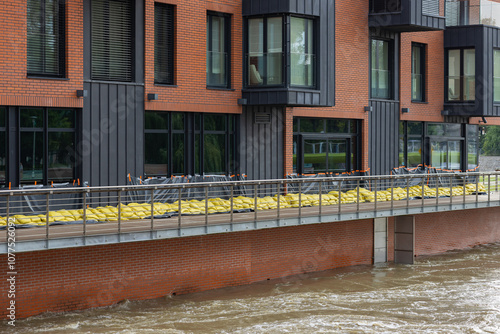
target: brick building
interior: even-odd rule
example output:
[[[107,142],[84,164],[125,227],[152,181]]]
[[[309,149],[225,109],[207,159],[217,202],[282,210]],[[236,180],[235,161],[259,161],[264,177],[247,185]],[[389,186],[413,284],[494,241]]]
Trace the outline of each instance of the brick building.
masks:
[[[477,167],[478,123],[487,120],[488,124],[500,124],[500,67],[500,5],[497,1],[385,0],[360,1],[308,0],[288,1],[240,0],[186,1],[172,0],[15,0],[3,3],[0,10],[2,52],[0,90],[0,187],[37,183],[42,184],[85,181],[94,186],[126,184],[128,174],[145,177],[204,174],[246,174],[251,179],[281,178],[291,173],[337,173],[371,169],[371,174],[388,174],[393,167],[425,164],[447,169],[466,170]]]

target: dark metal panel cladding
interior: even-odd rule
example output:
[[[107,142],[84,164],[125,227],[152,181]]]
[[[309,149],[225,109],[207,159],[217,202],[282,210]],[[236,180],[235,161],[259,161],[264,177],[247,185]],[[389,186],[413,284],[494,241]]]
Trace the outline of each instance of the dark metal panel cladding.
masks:
[[[117,161],[118,132],[117,101],[117,97],[118,85],[109,85],[108,89],[109,107],[109,113],[108,115],[109,119],[108,132],[109,148],[108,153],[109,165],[108,174],[109,184],[118,184],[117,174],[118,168]]]
[[[126,110],[127,112],[126,103],[126,87],[122,85],[118,85],[117,88],[117,134],[118,138],[117,147],[117,164],[117,180],[120,180],[120,176],[127,175],[126,166],[123,162],[125,161],[127,148],[126,143],[126,127],[127,117]]]
[[[100,114],[99,94],[100,90],[100,83],[96,83],[92,85],[89,101],[90,101],[91,106],[90,114],[91,120],[90,128],[85,130],[89,131],[91,140],[91,172],[90,170],[91,175],[89,181],[91,186],[95,186],[99,185],[99,166],[100,146],[100,137],[101,135],[99,122]]]
[[[370,103],[372,110],[369,116],[369,164],[372,175],[382,175],[389,174],[393,167],[397,167],[398,161],[398,153],[399,119],[399,102],[393,101],[372,100]]]
[[[100,149],[98,158],[99,160],[99,185],[109,185],[108,173],[109,173],[109,137],[109,110],[110,104],[108,92],[109,84],[101,84],[99,88],[99,126],[99,130],[100,144],[99,142]]]

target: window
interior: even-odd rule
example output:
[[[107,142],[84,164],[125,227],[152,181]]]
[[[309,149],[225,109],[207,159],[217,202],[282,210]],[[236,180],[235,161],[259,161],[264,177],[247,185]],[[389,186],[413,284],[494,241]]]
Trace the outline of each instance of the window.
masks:
[[[466,124],[467,140],[467,170],[475,169],[478,165],[478,152],[479,130],[477,125]]]
[[[20,183],[30,183],[39,182],[46,184],[52,182],[69,182],[75,179],[75,158],[73,152],[75,152],[75,111],[62,109],[24,108],[20,110]]]
[[[447,97],[448,101],[475,101],[475,49],[450,49],[448,52],[448,76],[447,80],[448,84],[448,92]]]
[[[416,101],[421,102],[425,100],[425,46],[421,44],[415,44],[415,42],[412,46],[412,101]]]
[[[249,86],[276,85],[283,85],[283,73],[282,64],[283,60],[282,43],[282,17],[268,17],[266,18],[257,18],[248,20],[249,37],[248,74]]]
[[[174,85],[174,6],[160,3],[155,3],[155,53],[154,64],[155,68],[154,73],[154,77],[155,83],[160,84]]]
[[[357,128],[357,122],[354,120],[330,119],[310,118],[294,118],[293,157],[294,173],[304,174],[315,173],[341,173],[356,170],[358,165],[358,142],[359,138]]]
[[[91,79],[98,80],[129,82],[133,80],[133,55],[134,44],[132,6],[132,0],[91,0]]]
[[[373,13],[391,13],[400,12],[401,10],[401,0],[371,0],[370,3],[370,12]]]
[[[423,122],[400,122],[399,139],[399,162],[400,166],[411,167],[416,167],[423,163],[422,145],[423,127]]]
[[[27,0],[27,74],[32,76],[63,77],[65,74],[65,2],[62,0]]]
[[[0,188],[5,186],[6,180],[6,109],[2,107],[0,107]]]
[[[290,84],[293,86],[303,86],[310,87],[314,86],[314,66],[315,58],[313,40],[314,33],[313,26],[313,20],[304,18],[291,17],[291,43],[290,47],[291,51],[290,58],[291,73]]]
[[[462,124],[434,123],[430,123],[427,127],[427,135],[429,136],[430,148],[430,166],[440,168],[454,170],[461,170],[463,149],[464,136],[462,134]]]
[[[312,88],[316,87],[315,69],[316,65],[315,44],[315,21],[309,18],[290,16],[278,16],[274,17],[250,18],[248,24],[247,87],[272,86],[282,86],[286,84],[290,86]],[[285,63],[289,66],[289,72],[285,70]],[[289,30],[284,28],[285,23],[290,26]],[[289,50],[285,58],[284,50]]]
[[[218,13],[209,12],[207,16],[207,58],[206,62],[207,72],[207,86],[220,87],[225,88],[229,87],[229,73],[230,55],[229,51],[230,31],[230,20],[229,16]]]
[[[500,50],[494,50],[494,69],[493,73],[494,85],[494,101],[496,102],[500,102]]]
[[[391,50],[392,49],[389,41],[383,40],[372,39],[371,46],[371,98],[388,99],[392,98],[392,86],[391,77],[392,73],[391,69],[392,65]]]
[[[146,112],[145,119],[145,172],[147,176],[161,176],[205,174],[230,174],[233,170],[233,164],[235,148],[234,127],[235,118],[231,115],[191,113]]]

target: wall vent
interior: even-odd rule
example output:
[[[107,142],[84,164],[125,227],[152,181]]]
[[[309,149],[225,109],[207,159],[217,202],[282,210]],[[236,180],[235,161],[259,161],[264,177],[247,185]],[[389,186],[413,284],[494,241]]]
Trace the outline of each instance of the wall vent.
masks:
[[[267,112],[256,112],[254,115],[254,119],[255,123],[260,124],[267,124],[271,123],[271,113]]]

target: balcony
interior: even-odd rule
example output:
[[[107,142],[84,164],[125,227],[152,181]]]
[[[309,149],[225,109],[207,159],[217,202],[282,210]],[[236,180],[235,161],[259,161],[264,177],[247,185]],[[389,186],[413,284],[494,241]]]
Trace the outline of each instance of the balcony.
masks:
[[[496,1],[485,0],[475,1],[472,4],[470,1],[448,0],[446,2],[446,27],[469,25],[484,25],[500,27],[500,3]]]
[[[443,9],[440,0],[370,0],[369,28],[382,28],[393,31],[398,32],[430,31],[435,30],[444,30],[445,26],[444,7]]]

